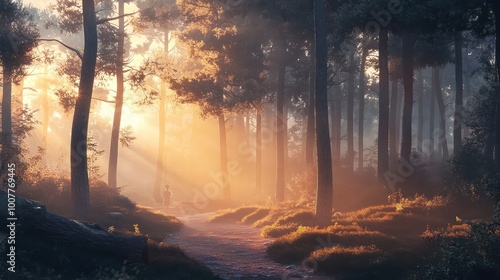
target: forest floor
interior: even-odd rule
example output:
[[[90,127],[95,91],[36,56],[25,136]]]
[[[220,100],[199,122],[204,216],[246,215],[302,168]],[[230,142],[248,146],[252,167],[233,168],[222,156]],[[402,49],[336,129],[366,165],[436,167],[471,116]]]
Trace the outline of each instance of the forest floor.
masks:
[[[185,225],[180,231],[167,235],[164,241],[166,244],[180,246],[187,254],[210,267],[214,273],[225,279],[316,279],[320,280],[333,278],[328,276],[323,276],[316,274],[299,264],[293,265],[285,265],[274,262],[268,256],[266,252],[266,246],[271,243],[272,239],[262,237],[259,233],[259,229],[254,228],[249,225],[229,223],[210,223],[206,221],[215,213],[204,213],[191,215],[177,216]]]

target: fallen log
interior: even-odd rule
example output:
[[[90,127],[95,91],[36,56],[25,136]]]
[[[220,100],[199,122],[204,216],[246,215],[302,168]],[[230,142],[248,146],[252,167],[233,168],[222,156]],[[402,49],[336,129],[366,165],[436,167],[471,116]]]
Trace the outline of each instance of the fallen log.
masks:
[[[129,236],[112,234],[101,228],[96,224],[90,224],[66,218],[47,211],[45,206],[42,203],[16,196],[9,195],[4,191],[0,189],[0,219],[4,221],[15,221],[16,236],[24,234],[37,238],[43,241],[53,242],[83,249],[96,254],[107,255],[114,258],[132,263],[141,262],[148,264],[148,257],[147,238],[144,236]],[[15,206],[13,215],[10,215],[7,207],[8,203],[13,201],[15,197]],[[6,233],[9,229],[3,225],[0,230]],[[6,218],[14,218],[17,220],[9,220]]]

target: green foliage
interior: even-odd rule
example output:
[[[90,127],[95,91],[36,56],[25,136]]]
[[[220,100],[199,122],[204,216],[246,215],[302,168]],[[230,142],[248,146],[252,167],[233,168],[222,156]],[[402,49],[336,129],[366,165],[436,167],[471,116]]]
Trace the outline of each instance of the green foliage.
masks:
[[[15,100],[16,108],[13,113],[12,128],[13,146],[6,153],[2,153],[3,158],[0,159],[2,163],[0,169],[0,177],[3,183],[6,178],[7,173],[5,169],[6,169],[9,163],[14,163],[16,167],[15,172],[16,185],[20,185],[24,181],[30,172],[25,172],[30,169],[31,160],[25,158],[27,151],[24,142],[33,130],[35,126],[38,122],[35,117],[35,112],[26,107],[24,107]],[[2,185],[2,187],[6,185]]]
[[[0,64],[5,68],[3,72],[7,69],[13,74],[13,77],[20,77],[24,75],[24,68],[21,66],[29,65],[33,59],[31,51],[37,44],[36,40],[39,36],[39,32],[34,22],[33,17],[29,12],[27,8],[17,1],[7,0],[2,0],[0,3]]]
[[[498,279],[500,275],[500,224],[498,218],[492,222],[479,222],[469,223],[468,230],[460,235],[452,234],[448,234],[444,231],[440,231],[428,234],[424,237],[430,242],[437,245],[440,249],[434,254],[428,258],[424,266],[414,274],[413,279],[453,279],[462,280],[485,279]]]
[[[124,147],[130,147],[136,138],[133,134],[132,127],[130,126],[126,126],[128,127],[121,128],[120,131],[120,136],[119,140],[123,148]]]
[[[498,86],[486,86],[481,88],[468,109],[467,116],[465,120],[466,125],[471,129],[470,137],[450,161],[450,172],[448,175],[448,190],[452,193],[475,199],[486,195],[492,198],[496,202],[500,202],[500,172],[493,162],[493,147],[491,141],[494,134],[494,106],[497,96]]]
[[[315,200],[316,187],[317,167],[310,167],[305,170],[301,172],[295,174],[291,179],[287,185],[287,189],[288,193],[285,195],[292,200],[304,200],[304,202],[312,206]]]

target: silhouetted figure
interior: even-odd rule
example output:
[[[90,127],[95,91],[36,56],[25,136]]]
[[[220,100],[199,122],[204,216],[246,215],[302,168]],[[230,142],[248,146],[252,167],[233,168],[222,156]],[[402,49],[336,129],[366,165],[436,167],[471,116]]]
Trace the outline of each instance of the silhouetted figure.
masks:
[[[169,185],[165,185],[164,188],[165,188],[163,192],[162,196],[164,211],[168,211],[171,203],[171,199],[173,196],[172,192],[169,189]]]

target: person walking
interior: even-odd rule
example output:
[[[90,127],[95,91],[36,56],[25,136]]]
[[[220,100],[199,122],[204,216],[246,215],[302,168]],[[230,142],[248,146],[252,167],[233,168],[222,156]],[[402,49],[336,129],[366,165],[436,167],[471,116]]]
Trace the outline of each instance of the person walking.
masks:
[[[164,211],[167,212],[168,212],[169,208],[170,208],[171,200],[173,196],[172,192],[169,190],[170,186],[165,184],[163,193],[162,195]]]

